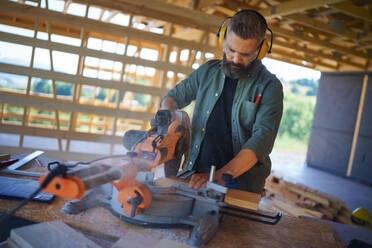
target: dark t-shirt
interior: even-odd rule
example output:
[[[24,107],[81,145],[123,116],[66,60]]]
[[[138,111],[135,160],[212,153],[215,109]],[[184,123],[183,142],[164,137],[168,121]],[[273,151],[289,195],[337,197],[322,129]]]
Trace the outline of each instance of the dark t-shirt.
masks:
[[[234,158],[233,151],[231,123],[231,115],[234,96],[238,81],[226,76],[223,90],[213,109],[207,122],[205,136],[201,145],[199,154],[196,163],[196,168],[197,172],[210,172],[210,166],[215,165],[217,170],[221,168]]]

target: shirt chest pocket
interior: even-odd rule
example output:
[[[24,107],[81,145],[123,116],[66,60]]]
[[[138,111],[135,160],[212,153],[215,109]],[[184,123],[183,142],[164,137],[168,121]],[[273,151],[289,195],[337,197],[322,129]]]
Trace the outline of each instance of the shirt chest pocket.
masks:
[[[239,115],[239,121],[242,127],[247,130],[250,131],[252,127],[256,117],[257,106],[258,105],[254,103],[246,100],[245,102],[244,100],[240,108]]]

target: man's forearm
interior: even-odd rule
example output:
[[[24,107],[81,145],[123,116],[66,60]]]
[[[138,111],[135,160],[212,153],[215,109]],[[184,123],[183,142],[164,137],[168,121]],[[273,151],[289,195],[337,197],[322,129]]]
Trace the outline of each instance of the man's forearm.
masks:
[[[248,149],[243,149],[228,163],[223,167],[216,172],[214,178],[220,185],[226,183],[222,181],[222,176],[224,173],[232,175],[234,179],[235,178],[241,175],[253,167],[258,161],[256,154],[252,150]],[[209,173],[198,173],[193,175],[189,183],[189,188],[197,189],[201,187],[205,187],[207,181],[209,177]]]
[[[220,177],[224,173],[232,175],[234,179],[235,178],[241,175],[253,167],[258,161],[258,159],[254,151],[253,151],[249,149],[243,149],[228,163],[220,169],[221,170],[216,171],[216,175]]]
[[[173,112],[177,110],[178,109],[178,105],[176,101],[173,97],[167,96],[169,97],[167,97],[162,100],[160,108],[163,109],[167,109]]]

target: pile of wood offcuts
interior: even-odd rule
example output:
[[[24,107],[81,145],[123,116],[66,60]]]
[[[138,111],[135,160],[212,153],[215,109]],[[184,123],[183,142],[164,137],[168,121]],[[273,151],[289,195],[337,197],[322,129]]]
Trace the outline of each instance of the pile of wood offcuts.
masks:
[[[297,217],[302,216],[314,217],[316,218],[329,220],[339,222],[346,224],[354,225],[350,218],[351,216],[351,212],[343,202],[335,197],[325,194],[307,187],[301,184],[286,181],[281,178],[271,174],[266,180],[265,187],[265,197],[262,198],[259,208],[266,210],[280,211],[288,215]]]

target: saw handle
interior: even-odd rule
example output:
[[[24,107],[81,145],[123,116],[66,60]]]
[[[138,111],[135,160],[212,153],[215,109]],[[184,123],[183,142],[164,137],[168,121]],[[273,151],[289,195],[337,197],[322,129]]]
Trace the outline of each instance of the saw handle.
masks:
[[[143,198],[140,193],[136,190],[134,191],[137,196],[133,198],[128,199],[127,203],[131,204],[132,205],[131,210],[131,217],[134,217],[138,206],[139,205],[143,202]]]

